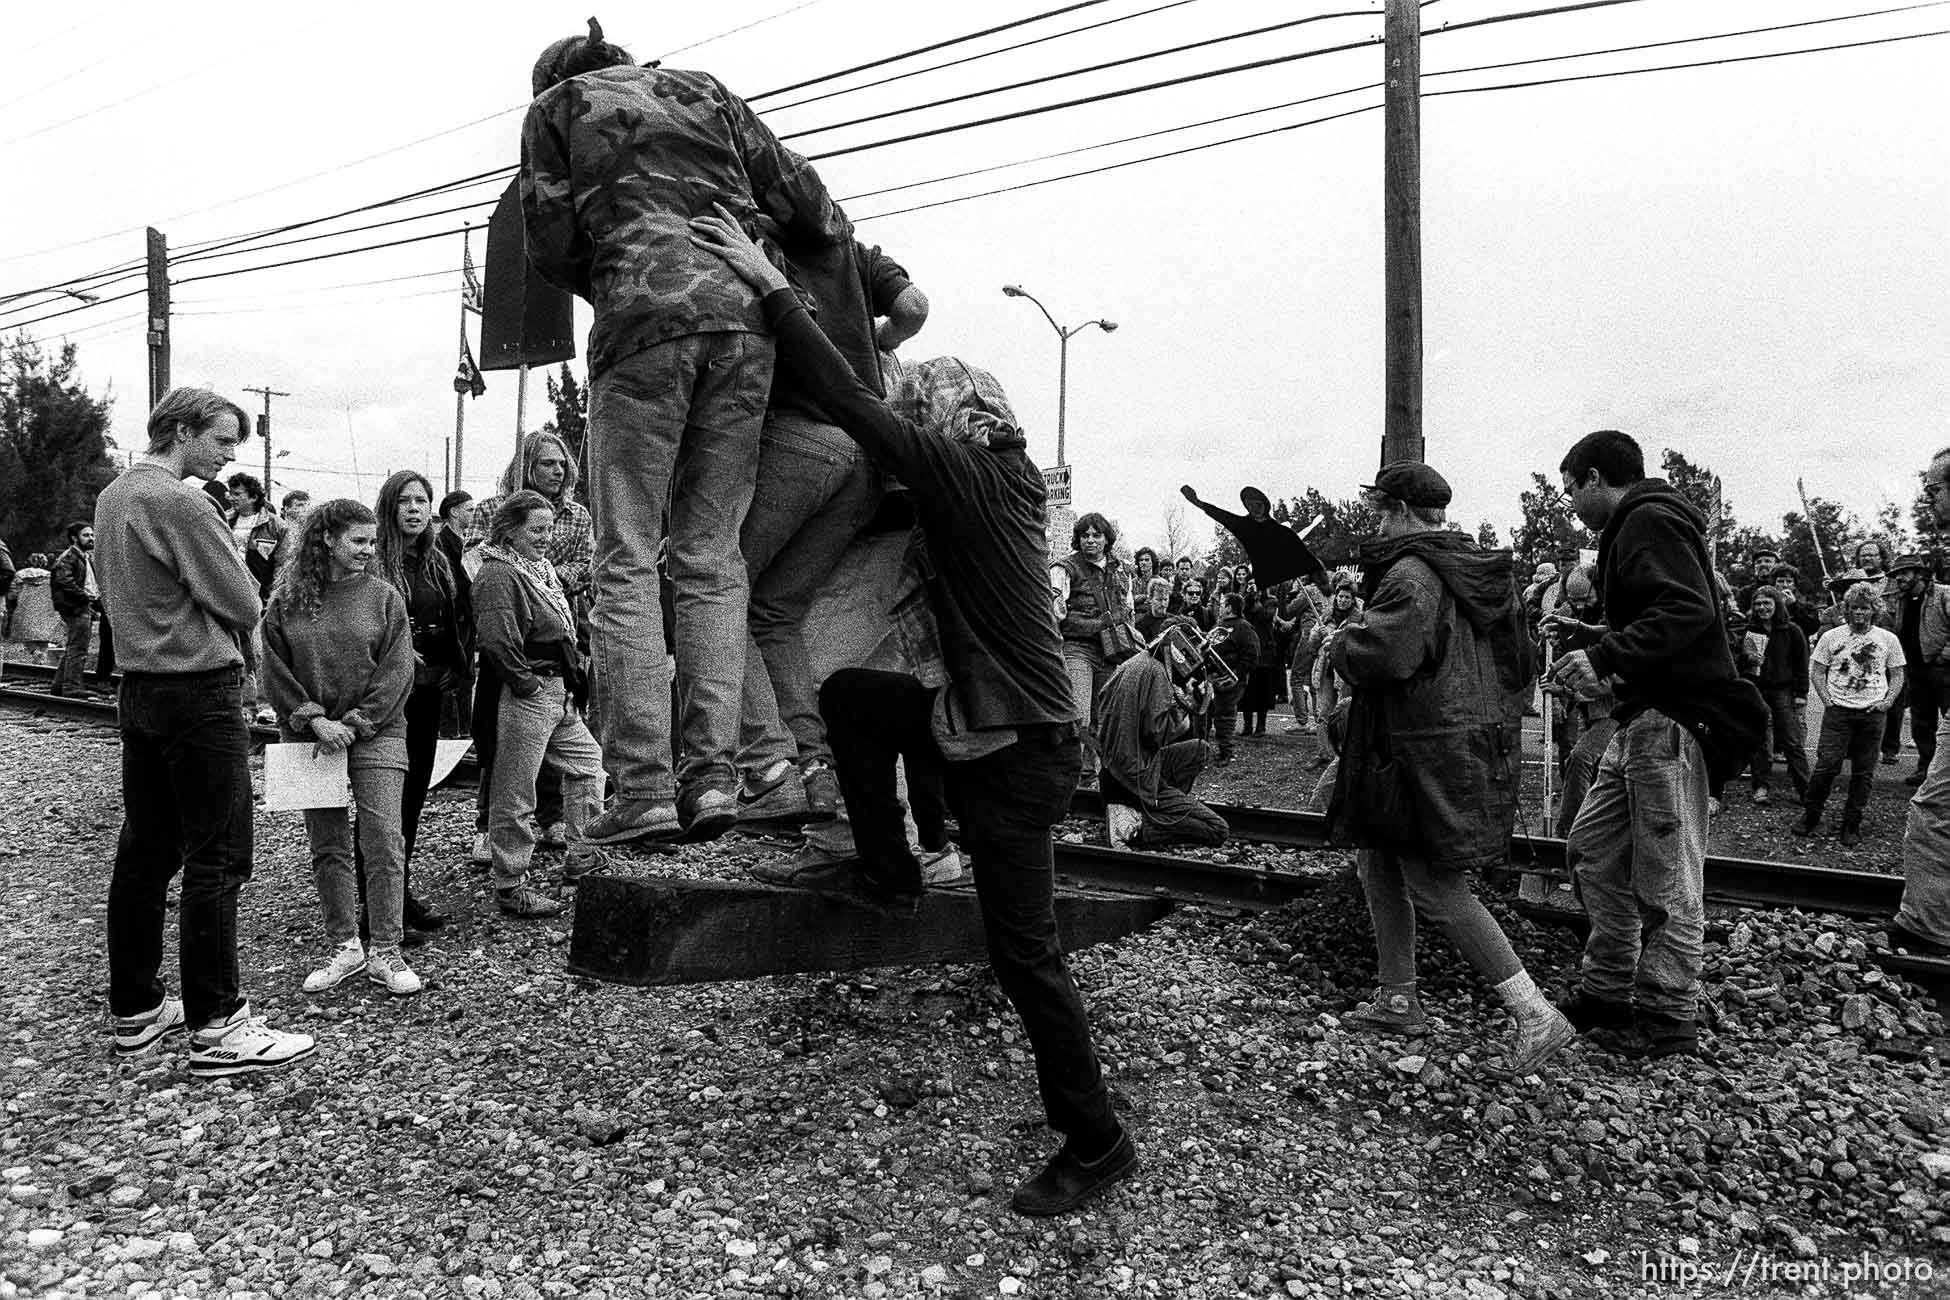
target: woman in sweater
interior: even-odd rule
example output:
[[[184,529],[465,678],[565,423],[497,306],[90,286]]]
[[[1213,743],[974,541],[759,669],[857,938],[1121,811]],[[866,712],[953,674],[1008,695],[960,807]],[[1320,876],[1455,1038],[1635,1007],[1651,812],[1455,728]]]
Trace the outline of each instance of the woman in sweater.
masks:
[[[563,904],[531,888],[526,880],[536,841],[529,819],[535,808],[537,780],[545,763],[561,774],[567,854],[562,874],[572,883],[600,861],[583,833],[602,802],[602,753],[581,717],[587,682],[577,645],[571,604],[545,554],[556,519],[548,499],[526,488],[501,500],[492,521],[471,592],[481,660],[481,682],[475,718],[477,738],[486,719],[493,718],[495,759],[489,796],[488,831],[491,869],[501,912],[521,919],[559,914]]]
[[[405,849],[399,818],[408,759],[405,705],[413,680],[413,651],[405,600],[390,585],[368,572],[377,545],[374,513],[358,502],[339,498],[311,512],[277,579],[263,622],[262,680],[287,741],[313,741],[322,752],[346,752],[367,879],[363,908],[355,870],[351,827],[344,806],[308,809],[305,820],[328,937],[336,947],[325,963],[303,980],[307,992],[330,990],[361,968],[395,997],[417,994],[423,985],[401,956]],[[359,939],[362,913],[372,946],[368,951]]]
[[[1804,632],[1791,620],[1782,590],[1770,584],[1759,587],[1751,600],[1749,630],[1765,634],[1766,641],[1755,680],[1772,716],[1773,744],[1763,741],[1752,761],[1753,802],[1767,805],[1774,750],[1778,749],[1785,760],[1798,803],[1805,793],[1810,773],[1805,747],[1804,721],[1809,685],[1809,646]]]
[[[415,897],[411,885],[411,866],[419,824],[431,778],[447,695],[463,689],[471,659],[471,618],[457,580],[432,529],[433,500],[429,481],[416,471],[402,469],[388,478],[379,492],[375,513],[378,521],[375,573],[403,596],[408,612],[413,648],[414,682],[405,706],[408,759],[401,811],[405,861],[403,918],[408,931],[438,930],[446,920]],[[364,890],[363,855],[358,878]]]

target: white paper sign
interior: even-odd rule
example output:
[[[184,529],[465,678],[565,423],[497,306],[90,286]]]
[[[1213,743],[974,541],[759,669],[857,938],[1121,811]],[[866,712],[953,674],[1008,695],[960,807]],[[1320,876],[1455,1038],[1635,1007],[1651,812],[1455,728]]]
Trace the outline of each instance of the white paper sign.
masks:
[[[437,787],[449,777],[470,748],[472,743],[469,739],[444,739],[436,741],[436,754],[429,787]]]
[[[302,742],[267,744],[264,750],[265,797],[263,805],[267,812],[346,807],[351,796],[346,751],[320,753],[315,742]]]

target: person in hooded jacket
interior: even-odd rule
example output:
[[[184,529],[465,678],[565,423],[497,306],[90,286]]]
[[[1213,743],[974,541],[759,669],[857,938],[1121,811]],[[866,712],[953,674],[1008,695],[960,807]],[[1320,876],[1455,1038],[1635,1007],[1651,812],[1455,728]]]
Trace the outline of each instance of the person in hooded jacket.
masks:
[[[1710,775],[1730,773],[1752,756],[1765,729],[1766,712],[1756,687],[1738,677],[1704,541],[1705,516],[1664,480],[1646,477],[1638,442],[1616,430],[1590,433],[1571,448],[1559,466],[1563,487],[1584,525],[1600,533],[1598,566],[1607,632],[1595,645],[1564,654],[1553,665],[1551,680],[1582,698],[1615,675],[1619,726],[1567,838],[1567,858],[1592,926],[1583,954],[1580,987],[1563,1009],[1581,1031],[1620,1031],[1619,1047],[1634,1054],[1665,1056],[1694,1054],[1704,926],[1704,879]]]
[[[54,608],[48,555],[36,552],[28,555],[26,564],[17,570],[8,594],[9,638],[26,646],[37,664],[46,663],[49,647],[66,639],[66,624]]]
[[[1451,490],[1444,477],[1425,463],[1404,461],[1386,465],[1366,494],[1381,516],[1380,536],[1361,549],[1366,601],[1363,622],[1345,628],[1330,651],[1335,671],[1353,685],[1344,746],[1328,813],[1331,830],[1358,846],[1357,864],[1376,934],[1380,988],[1347,1018],[1356,1027],[1415,1036],[1427,1030],[1417,991],[1415,941],[1418,912],[1434,923],[1496,990],[1516,1022],[1515,1037],[1503,1054],[1513,1074],[1527,1075],[1576,1038],[1576,1030],[1539,990],[1496,921],[1469,887],[1467,871],[1505,863],[1519,785],[1523,706],[1534,680],[1534,654],[1506,551],[1489,551],[1445,524]]]

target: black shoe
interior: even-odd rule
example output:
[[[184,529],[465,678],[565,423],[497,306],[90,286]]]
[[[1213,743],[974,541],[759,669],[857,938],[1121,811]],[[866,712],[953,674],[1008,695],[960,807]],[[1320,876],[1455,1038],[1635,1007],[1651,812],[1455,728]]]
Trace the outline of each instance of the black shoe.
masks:
[[[1844,847],[1852,847],[1857,843],[1860,837],[1859,826],[1845,823],[1841,828],[1838,837],[1839,844]]]
[[[849,859],[826,866],[807,868],[792,879],[793,887],[804,889],[825,899],[888,915],[912,916],[917,910],[925,887],[917,864],[911,871],[911,879],[894,880],[874,871],[859,859]]]
[[[1928,938],[1892,921],[1886,928],[1883,941],[1893,950],[1905,950],[1915,955],[1934,957],[1950,957],[1950,945]]]
[[[409,894],[405,898],[402,917],[405,929],[428,932],[441,930],[448,920],[445,915],[435,912],[418,899]]]
[[[1627,1030],[1634,1024],[1634,1012],[1632,1006],[1588,995],[1581,987],[1557,1005],[1557,1009],[1582,1033],[1588,1034],[1596,1030]]]
[[[1697,1024],[1695,1020],[1641,1011],[1638,1016],[1637,1032],[1621,1041],[1618,1049],[1625,1055],[1648,1059],[1659,1059],[1697,1055]]]
[[[1819,817],[1804,817],[1791,827],[1791,833],[1799,838],[1806,838],[1811,837],[1819,824]]]
[[[1895,765],[1899,760],[1899,752],[1896,753],[1886,752],[1881,755],[1880,761],[1882,765]]]
[[[1081,1161],[1072,1151],[1072,1144],[1067,1142],[1037,1174],[1019,1186],[1012,1196],[1012,1207],[1019,1213],[1034,1217],[1052,1217],[1067,1213],[1094,1195],[1132,1173],[1137,1168],[1138,1158],[1134,1143],[1127,1132],[1120,1130],[1117,1140],[1105,1154],[1090,1162]]]

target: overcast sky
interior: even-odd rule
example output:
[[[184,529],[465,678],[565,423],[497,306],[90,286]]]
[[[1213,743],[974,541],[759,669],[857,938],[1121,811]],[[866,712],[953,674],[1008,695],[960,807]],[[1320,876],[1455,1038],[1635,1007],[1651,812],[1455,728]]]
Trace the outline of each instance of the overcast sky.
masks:
[[[1422,109],[1427,456],[1455,485],[1454,517],[1510,530],[1521,489],[1583,431],[1615,426],[1714,466],[1742,519],[1772,523],[1795,504],[1795,477],[1862,514],[1913,494],[1916,469],[1950,434],[1950,146],[1944,69],[1950,36],[1779,59],[1426,100]],[[887,193],[872,192],[1379,82],[1383,54],[1368,47],[829,159],[819,167],[861,229],[907,267],[934,307],[910,357],[957,353],[994,370],[1010,391],[1039,463],[1054,464],[1058,341],[1036,309],[999,291],[1020,282],[1066,324],[1106,316],[1120,326],[1071,343],[1068,445],[1079,508],[1106,510],[1135,542],[1159,542],[1181,481],[1226,504],[1247,481],[1280,498],[1314,486],[1338,498],[1372,477],[1383,419],[1380,111],[1095,175],[891,216],[885,213],[1380,103],[1375,89],[1092,152]],[[515,161],[532,60],[550,39],[580,32],[593,0],[308,6],[82,0],[10,8],[0,58],[0,295],[140,259],[143,225],[158,225],[176,249],[361,205]],[[714,72],[807,155],[1059,100],[1381,35],[1380,15],[1340,18],[839,130],[811,128],[1313,14],[1336,6],[1252,0],[1121,0],[785,96],[763,92],[1050,8],[1057,0],[997,0],[977,6],[847,0],[594,8],[633,55]],[[277,487],[370,497],[389,468],[439,469],[454,419],[457,237],[178,287],[173,379],[212,386],[258,407],[244,385],[276,387]],[[1950,28],[1950,5],[1727,40],[1443,77],[1441,71],[1726,32],[1889,7],[1780,0],[1651,0],[1442,34],[1441,26],[1541,6],[1548,0],[1445,0],[1424,8],[1424,92],[1858,41]],[[45,339],[73,329],[85,382],[116,397],[115,437],[139,450],[147,386],[138,296],[30,327]],[[467,405],[467,488],[484,490],[514,440],[514,376],[490,373],[488,395]],[[455,215],[176,269],[177,278],[457,227]],[[1165,11],[795,108],[796,99],[1163,5]],[[31,299],[0,305],[0,328],[80,303]],[[493,197],[479,188],[357,222]],[[529,425],[548,415],[537,379]]]

